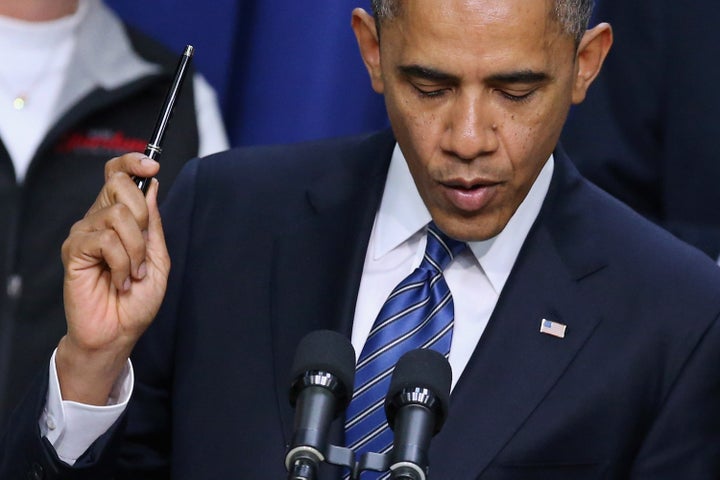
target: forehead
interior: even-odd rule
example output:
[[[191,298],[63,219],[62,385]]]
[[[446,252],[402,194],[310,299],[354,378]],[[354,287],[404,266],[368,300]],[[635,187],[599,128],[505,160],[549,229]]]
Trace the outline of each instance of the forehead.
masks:
[[[524,55],[528,60],[541,61],[550,59],[562,44],[572,45],[570,37],[562,33],[558,24],[551,15],[553,0],[409,0],[402,3],[402,8],[398,17],[382,24],[381,41],[384,47],[388,47],[405,56],[433,56],[440,60],[451,61],[462,57],[464,62],[485,59],[496,61],[504,58],[521,59]],[[400,61],[415,61],[417,58],[405,58]]]
[[[478,21],[483,23],[501,20],[507,24],[519,25],[539,22],[546,23],[552,18],[551,10],[556,0],[404,0],[399,0],[401,7],[398,11],[398,15],[407,19],[416,20],[424,18],[438,22],[449,22],[472,23]]]

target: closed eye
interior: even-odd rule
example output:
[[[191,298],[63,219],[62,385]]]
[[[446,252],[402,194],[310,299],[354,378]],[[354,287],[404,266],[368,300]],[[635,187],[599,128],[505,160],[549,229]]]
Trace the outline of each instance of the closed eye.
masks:
[[[429,87],[425,87],[421,86],[411,83],[414,89],[419,95],[420,97],[425,98],[437,98],[443,96],[448,90],[448,88]]]
[[[526,93],[522,94],[514,94],[503,90],[499,90],[503,97],[512,102],[521,103],[527,101],[535,94],[536,90],[532,90]]]

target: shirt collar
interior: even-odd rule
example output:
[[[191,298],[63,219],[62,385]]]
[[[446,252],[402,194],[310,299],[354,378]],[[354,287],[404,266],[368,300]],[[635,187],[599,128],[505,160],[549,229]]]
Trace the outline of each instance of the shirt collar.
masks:
[[[376,217],[374,258],[380,258],[406,241],[425,227],[431,220],[430,214],[420,196],[401,150],[396,143],[391,160],[380,208]],[[554,168],[554,159],[552,154],[541,170],[536,180],[525,198],[500,234],[490,239],[476,242],[469,242],[470,248],[497,294],[501,291],[508,277],[528,233],[538,215],[543,202],[548,191]]]

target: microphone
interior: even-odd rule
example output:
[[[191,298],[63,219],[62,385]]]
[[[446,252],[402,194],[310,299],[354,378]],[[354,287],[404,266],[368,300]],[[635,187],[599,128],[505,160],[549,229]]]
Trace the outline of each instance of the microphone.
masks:
[[[349,340],[337,332],[326,330],[312,332],[302,339],[297,348],[292,370],[292,381],[289,395],[291,405],[296,409],[293,436],[285,461],[289,480],[310,480],[316,478],[319,464],[325,460],[328,447],[328,430],[332,422],[348,405],[352,396],[355,371],[355,352]]]
[[[394,432],[394,440],[390,463],[391,478],[398,480],[426,480],[429,465],[428,454],[431,438],[441,430],[447,416],[452,375],[451,368],[446,358],[438,352],[430,349],[416,349],[408,352],[401,357],[395,367],[385,403],[385,409],[389,426]]]

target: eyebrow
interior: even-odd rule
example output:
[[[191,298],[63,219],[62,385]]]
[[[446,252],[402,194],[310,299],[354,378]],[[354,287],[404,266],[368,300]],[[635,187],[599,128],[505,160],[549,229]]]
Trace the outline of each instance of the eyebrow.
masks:
[[[406,76],[423,79],[436,82],[451,82],[458,83],[460,79],[456,76],[442,71],[418,65],[403,65],[398,66],[398,70]]]
[[[551,79],[550,75],[544,72],[539,72],[531,70],[519,70],[521,71],[493,74],[485,80],[491,83],[508,84],[531,84],[544,83]]]
[[[551,76],[546,73],[527,69],[523,70],[494,74],[486,78],[486,82],[494,84],[531,84],[544,83],[550,80]],[[435,82],[444,82],[459,83],[461,79],[457,76],[440,70],[414,64],[412,65],[401,65],[397,69],[406,76],[423,79]]]

